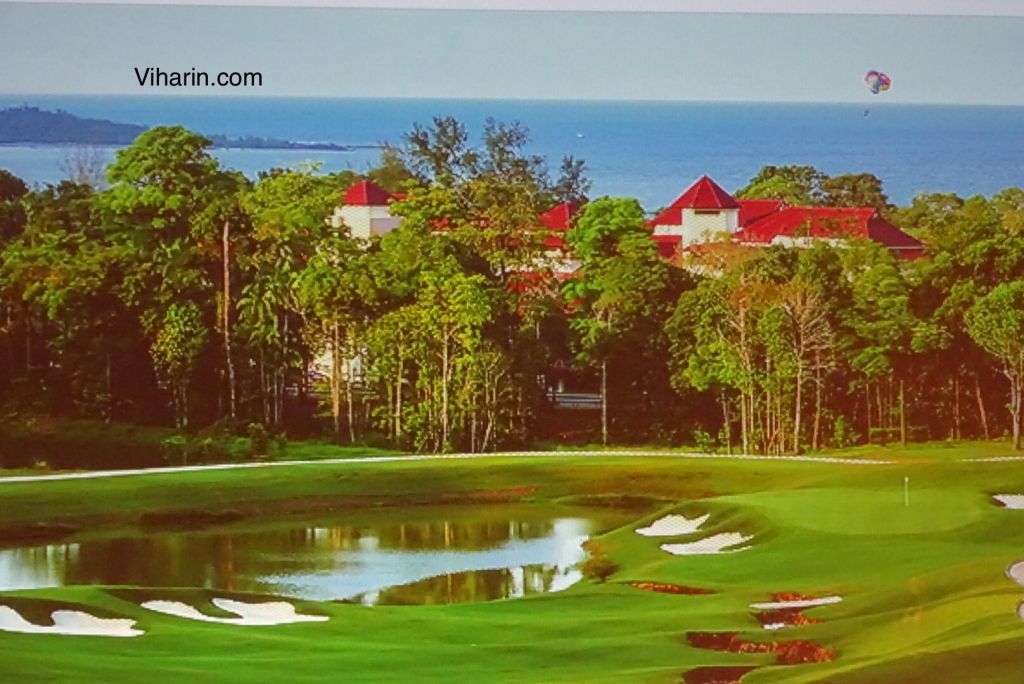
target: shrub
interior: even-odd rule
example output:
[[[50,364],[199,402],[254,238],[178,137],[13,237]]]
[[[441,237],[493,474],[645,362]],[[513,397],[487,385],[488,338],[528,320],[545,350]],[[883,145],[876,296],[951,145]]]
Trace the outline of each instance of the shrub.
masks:
[[[599,545],[591,541],[588,541],[583,544],[583,548],[590,554],[590,558],[582,566],[581,571],[584,576],[595,580],[600,583],[604,582],[618,570],[618,566],[606,558],[606,551]]]
[[[715,453],[716,449],[716,443],[715,438],[705,431],[699,428],[694,430],[694,438],[696,443],[697,449],[701,453],[706,453],[708,454]]]
[[[270,438],[266,428],[260,423],[250,423],[248,427],[248,435],[251,445],[251,455],[256,456],[265,456],[268,454]]]

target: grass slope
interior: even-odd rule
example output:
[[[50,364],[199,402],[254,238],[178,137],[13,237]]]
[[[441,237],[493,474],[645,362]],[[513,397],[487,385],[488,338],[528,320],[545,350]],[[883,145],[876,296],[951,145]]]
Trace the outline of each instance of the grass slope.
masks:
[[[993,506],[989,493],[1024,492],[1024,470],[1019,463],[962,463],[956,459],[1009,455],[1004,444],[858,451],[895,460],[889,467],[808,463],[615,457],[514,459],[308,466],[0,486],[0,510],[6,527],[39,523],[81,526],[83,536],[101,527],[136,530],[143,515],[189,510],[214,515],[231,510],[247,518],[422,503],[516,500],[634,506],[637,521],[596,539],[619,569],[605,584],[586,581],[562,593],[481,604],[420,607],[368,607],[333,603],[302,604],[302,609],[332,616],[330,622],[262,628],[195,623],[139,609],[137,594],[98,587],[73,587],[14,593],[23,606],[31,599],[63,602],[137,619],[146,636],[128,640],[0,633],[0,672],[6,681],[101,682],[132,678],[156,684],[186,681],[395,682],[678,682],[689,668],[716,665],[764,666],[744,677],[744,683],[905,684],[909,682],[1018,684],[1023,665],[1024,625],[1015,612],[1024,590],[1004,576],[1006,565],[1024,556],[1024,513]],[[775,667],[773,655],[718,653],[688,646],[688,631],[731,631],[750,641],[807,640],[839,653],[832,662]],[[805,611],[824,622],[771,633],[761,630],[747,606],[779,592],[843,595],[843,603]],[[657,548],[665,541],[684,541],[726,531],[753,535],[753,548],[739,553],[698,557],[673,557]],[[712,517],[698,534],[677,539],[645,538],[632,530],[667,513],[703,513]],[[664,582],[715,590],[715,594],[694,596],[657,594],[629,587],[631,581]],[[162,590],[166,596],[208,606],[209,593],[197,590]],[[903,477],[910,477],[910,507],[903,505]]]

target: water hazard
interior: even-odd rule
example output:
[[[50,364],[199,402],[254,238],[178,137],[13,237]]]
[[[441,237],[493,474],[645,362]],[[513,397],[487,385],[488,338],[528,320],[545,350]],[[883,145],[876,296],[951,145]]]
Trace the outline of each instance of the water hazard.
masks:
[[[358,514],[339,519],[265,526],[234,526],[217,530],[145,534],[84,540],[73,543],[0,550],[0,591],[89,584],[149,587],[184,587],[273,594],[313,600],[354,600],[369,604],[439,604],[494,600],[562,590],[581,580],[580,566],[587,557],[580,545],[594,534],[628,522],[624,516],[580,509],[505,506],[491,507],[424,509]]]

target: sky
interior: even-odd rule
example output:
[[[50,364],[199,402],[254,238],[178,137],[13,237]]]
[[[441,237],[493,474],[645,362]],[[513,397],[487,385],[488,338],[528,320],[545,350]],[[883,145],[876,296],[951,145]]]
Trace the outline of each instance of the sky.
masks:
[[[871,99],[862,80],[867,70],[882,70],[893,79],[893,89],[879,96],[893,103],[1024,104],[1024,2],[1013,0],[898,0],[832,0],[842,14],[805,13],[823,4],[794,0],[770,4],[776,12],[764,13],[765,0],[718,0],[716,13],[696,12],[708,4],[692,0],[637,0],[628,5],[645,11],[619,12],[626,0],[574,0],[593,11],[560,11],[568,0],[545,0],[544,11],[461,9],[389,9],[376,7],[389,1],[403,6],[502,7],[511,0],[296,0],[295,5],[374,5],[370,7],[303,7],[160,5],[145,1],[131,4],[0,2],[0,94],[95,94],[562,99],[831,102],[865,102]],[[261,72],[262,88],[157,88],[139,85],[134,69]],[[261,3],[269,0],[223,0],[227,3]],[[979,16],[962,16],[965,5]],[[908,14],[868,14],[864,11]]]

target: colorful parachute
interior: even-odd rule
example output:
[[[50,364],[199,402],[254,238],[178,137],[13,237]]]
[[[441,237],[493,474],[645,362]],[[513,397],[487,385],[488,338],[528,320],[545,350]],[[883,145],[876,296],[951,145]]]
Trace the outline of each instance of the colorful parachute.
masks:
[[[873,94],[877,95],[881,92],[889,89],[892,83],[891,79],[886,74],[872,70],[867,73],[864,79],[865,82]]]

